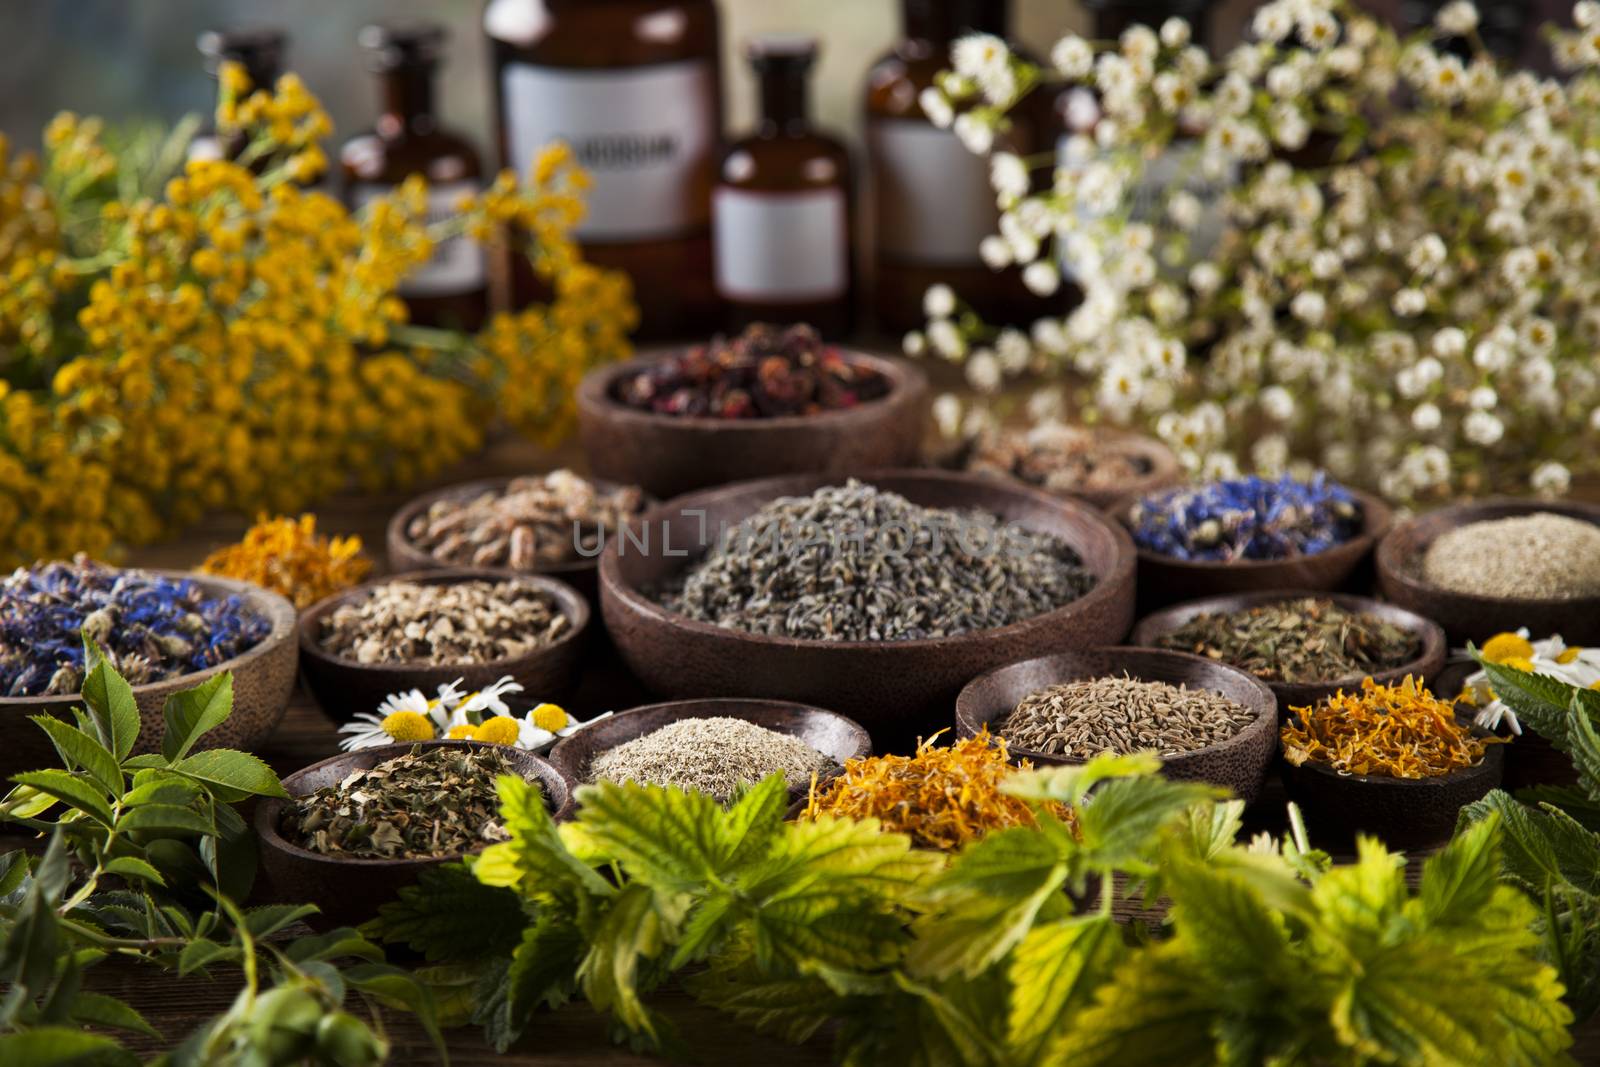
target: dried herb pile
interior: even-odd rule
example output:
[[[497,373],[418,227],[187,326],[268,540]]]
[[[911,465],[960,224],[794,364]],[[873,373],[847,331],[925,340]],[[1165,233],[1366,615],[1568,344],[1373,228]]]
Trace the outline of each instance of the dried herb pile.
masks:
[[[371,570],[371,561],[362,555],[361,538],[317,536],[315,515],[303,514],[298,520],[285,516],[260,518],[237,543],[215,550],[202,564],[199,572],[250,582],[283,595],[298,608],[306,608],[320,600],[361,583]]]
[[[249,608],[239,596],[213,597],[192,580],[168,578],[140,570],[109,568],[80,555],[69,562],[54,562],[16,570],[0,584],[0,696],[25,696],[78,693],[84,678],[84,638],[102,646],[109,666],[134,686],[158,682],[212,667],[255,646],[270,633],[270,621]]]
[[[1156,640],[1157,647],[1193,653],[1243,669],[1266,681],[1294,684],[1324,683],[1363,676],[1400,667],[1419,655],[1421,642],[1414,632],[1374,615],[1344,610],[1328,598],[1305,598],[1253,606],[1244,610],[1199,615]]]
[[[1600,595],[1600,526],[1561,514],[1543,512],[1472,523],[1444,532],[1430,544],[1422,559],[1422,577],[1428,582],[1450,591],[1493,597],[1559,599]]]
[[[368,595],[339,606],[321,619],[320,646],[330,654],[363,663],[482,664],[513,658],[552,643],[569,631],[572,624],[553,595],[525,580],[508,579],[503,581],[473,580],[436,584],[394,581],[375,586]]]
[[[828,757],[792,735],[781,733],[742,719],[722,716],[679,720],[598,754],[590,764],[590,781],[634,782],[699,790],[726,804],[740,789],[773,774],[782,774],[792,790],[835,765]]]
[[[1134,505],[1128,517],[1133,539],[1142,549],[1181,560],[1216,562],[1284,559],[1317,554],[1355,537],[1362,525],[1361,505],[1348,489],[1320,473],[1303,482],[1287,476],[1274,480],[1251,476],[1149,494]]]
[[[384,859],[455,856],[508,837],[499,820],[495,781],[500,776],[518,774],[508,758],[496,747],[437,746],[413,750],[365,770],[354,772],[338,784],[297,799],[281,818],[280,831],[288,841],[323,855]]]
[[[1114,491],[1150,474],[1152,461],[1119,443],[1115,437],[1060,423],[1042,423],[1025,431],[1013,429],[985,432],[975,440],[963,466],[971,472],[1007,476],[1055,493]]]
[[[1030,767],[1025,760],[1020,769],[1009,764],[1005,740],[986,734],[936,746],[937,735],[920,743],[914,756],[887,755],[847,760],[842,774],[821,786],[813,785],[803,817],[812,821],[822,816],[879,820],[884,830],[906,833],[917,847],[954,851],[990,832],[1014,826],[1036,826],[1033,810],[1024,800],[1001,791],[1001,784],[1017,770]]]
[[[1050,686],[1028,695],[1001,721],[998,731],[1002,739],[1021,749],[1085,759],[1102,752],[1124,754],[1151,749],[1166,757],[1216,745],[1233,736],[1253,721],[1254,715],[1238,702],[1212,691],[1139,680],[1126,675],[1082,680]]]
[[[1439,699],[1409,674],[1399,685],[1381,685],[1367,678],[1358,692],[1340,692],[1315,706],[1291,708],[1291,720],[1280,730],[1284,757],[1294,767],[1310,762],[1324,763],[1343,774],[1374,775],[1415,779],[1439,776],[1481,763],[1487,744],[1498,743],[1497,739],[1477,736],[1456,717],[1454,703]]]

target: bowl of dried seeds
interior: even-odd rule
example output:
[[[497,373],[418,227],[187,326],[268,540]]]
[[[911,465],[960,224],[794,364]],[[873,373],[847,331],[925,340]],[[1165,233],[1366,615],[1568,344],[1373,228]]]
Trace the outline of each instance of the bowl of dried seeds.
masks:
[[[1208,598],[1188,602],[1148,615],[1137,623],[1128,642],[1133,645],[1187,652],[1243,669],[1265,682],[1277,697],[1281,717],[1292,706],[1312,704],[1341,688],[1359,686],[1365,677],[1387,682],[1411,675],[1430,681],[1444,666],[1447,650],[1444,632],[1435,622],[1391,604],[1353,595],[1304,591],[1278,591]]]
[[[928,384],[924,373],[910,362],[824,344],[809,327],[778,328],[757,325],[738,338],[687,348],[665,349],[592,371],[577,388],[579,437],[594,474],[614,482],[638,485],[659,498],[748,479],[815,471],[845,472],[917,463],[926,424]]]
[[[573,689],[580,654],[591,616],[587,600],[565,582],[539,575],[515,575],[488,569],[455,568],[402,574],[364,584],[313,605],[300,618],[301,673],[322,710],[337,722],[377,709],[387,695],[417,688],[428,694],[450,681],[469,693],[508,675],[541,700],[559,701]]]
[[[1006,740],[1010,756],[1040,764],[1081,763],[1101,752],[1122,753],[1153,749],[1161,755],[1164,773],[1175,779],[1211,782],[1228,788],[1248,802],[1257,798],[1277,750],[1277,703],[1267,685],[1243,670],[1187,653],[1128,647],[1091,648],[1027,660],[991,670],[968,683],[956,701],[956,724],[960,737],[978,736],[984,729]]]
[[[1026,487],[968,474],[927,470],[867,472],[858,480],[818,473],[750,482],[682,497],[645,515],[646,547],[613,543],[601,560],[602,609],[613,640],[630,668],[652,691],[668,697],[747,696],[792,700],[840,711],[866,726],[880,751],[907,748],[945,724],[955,696],[970,677],[1006,662],[1122,637],[1132,622],[1133,550],[1128,536],[1091,507]]]
[[[677,701],[640,707],[599,720],[564,739],[550,753],[550,761],[576,785],[599,780],[624,781],[696,789],[725,804],[741,789],[777,772],[786,776],[792,798],[804,794],[814,775],[820,782],[838,774],[846,761],[871,755],[871,742],[866,730],[849,718],[830,711],[794,702],[727,698]]]
[[[1459,504],[1419,515],[1395,527],[1380,543],[1376,557],[1382,593],[1396,604],[1441,622],[1452,645],[1461,645],[1525,627],[1537,635],[1558,633],[1571,643],[1584,646],[1600,644],[1600,505],[1568,501],[1501,498]]]
[[[400,572],[456,567],[471,567],[550,575],[567,582],[594,601],[597,592],[596,563],[604,544],[655,502],[636,487],[586,479],[566,469],[547,473],[488,479],[433,490],[410,501],[395,514],[388,525],[386,540],[390,570]]]
[[[322,911],[309,921],[319,926],[357,925],[373,917],[381,905],[415,882],[423,871],[508,838],[499,820],[495,781],[501,774],[515,774],[538,786],[551,817],[561,821],[572,813],[571,788],[564,776],[545,758],[514,747],[454,740],[366,748],[320,761],[282,779],[289,799],[271,798],[258,803],[254,817],[267,896],[276,901],[317,904]]]

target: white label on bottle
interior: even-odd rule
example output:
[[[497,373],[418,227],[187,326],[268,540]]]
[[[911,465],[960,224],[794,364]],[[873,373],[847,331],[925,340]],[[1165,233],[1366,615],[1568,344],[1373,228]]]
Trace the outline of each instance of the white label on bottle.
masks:
[[[436,242],[431,258],[404,279],[397,290],[402,297],[429,297],[454,295],[483,288],[486,283],[486,261],[483,247],[465,236]],[[458,204],[463,197],[477,194],[480,190],[476,183],[469,181],[429,184],[427,198],[427,220],[431,225],[456,214]],[[394,193],[395,186],[378,183],[358,183],[351,188],[352,205],[358,210],[377,197]]]
[[[876,163],[875,179],[879,248],[887,254],[923,262],[953,265],[981,263],[977,248],[982,239],[996,231],[998,216],[995,195],[990,186],[987,159],[969,152],[951,131],[910,120],[880,120],[870,123],[869,142]]]
[[[719,187],[713,198],[715,276],[718,293],[729,299],[788,301],[824,300],[842,296],[848,287],[848,252],[845,196],[836,188],[799,192],[765,193]]]
[[[504,111],[511,166],[524,174],[543,146],[558,140],[567,142],[592,179],[585,218],[575,231],[581,240],[619,242],[670,237],[704,225],[707,220],[704,185],[717,135],[711,69],[704,61],[688,61],[635,69],[574,69],[507,63],[503,73]]]

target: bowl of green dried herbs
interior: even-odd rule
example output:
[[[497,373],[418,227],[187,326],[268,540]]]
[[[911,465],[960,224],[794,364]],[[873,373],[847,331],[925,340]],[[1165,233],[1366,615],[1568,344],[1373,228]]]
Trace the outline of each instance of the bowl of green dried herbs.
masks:
[[[261,868],[271,899],[315,903],[322,909],[317,921],[331,925],[358,925],[418,878],[421,871],[478,851],[508,837],[500,821],[496,779],[512,774],[539,785],[546,807],[557,820],[571,817],[571,789],[565,777],[546,759],[515,747],[456,740],[440,740],[356,750],[318,762],[282,779],[290,799],[269,799],[258,805],[253,822],[260,840]]]
[[[1277,698],[1281,720],[1290,707],[1313,704],[1339,690],[1359,687],[1366,677],[1387,683],[1411,675],[1430,682],[1444,666],[1447,650],[1443,628],[1431,620],[1391,604],[1355,595],[1293,590],[1214,597],[1191,601],[1146,616],[1134,628],[1130,644],[1191,653],[1245,670],[1267,684]]]

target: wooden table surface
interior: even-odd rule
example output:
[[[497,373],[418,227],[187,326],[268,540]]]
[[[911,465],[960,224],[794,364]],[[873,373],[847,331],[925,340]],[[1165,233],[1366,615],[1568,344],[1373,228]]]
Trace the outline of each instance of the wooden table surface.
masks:
[[[451,1063],[465,1065],[575,1064],[615,1067],[661,1062],[610,1044],[605,1019],[580,1004],[544,1014],[518,1048],[500,1056],[483,1043],[475,1027],[447,1033]],[[185,979],[125,963],[109,962],[93,969],[94,987],[128,1000],[165,1036],[164,1042],[134,1041],[131,1047],[148,1054],[170,1046],[229,1005],[237,989],[225,980]],[[702,1059],[711,1062],[787,1067],[831,1063],[829,1041],[820,1036],[802,1047],[785,1045],[733,1024],[677,991],[667,990],[653,1002],[670,1015]],[[302,691],[298,690],[278,730],[260,753],[282,776],[336,752],[336,727]],[[424,486],[400,494],[352,496],[330,500],[315,509],[322,533],[360,535],[382,574],[384,531],[389,516]],[[502,441],[471,462],[436,480],[438,485],[495,475],[544,471],[563,465],[583,467],[574,445],[546,452],[519,441]],[[210,550],[237,539],[249,524],[242,518],[213,517],[175,541],[135,551],[127,561],[132,566],[194,568]],[[579,718],[648,701],[648,696],[608,652],[592,656],[571,709]],[[387,1013],[384,1019],[398,1065],[437,1061],[426,1035],[406,1015]],[[1600,1020],[1578,1032],[1577,1062],[1600,1065]],[[1281,810],[1281,793],[1273,788],[1254,808],[1263,826],[1278,822],[1272,813]],[[1414,878],[1422,857],[1415,856],[1408,867]]]

